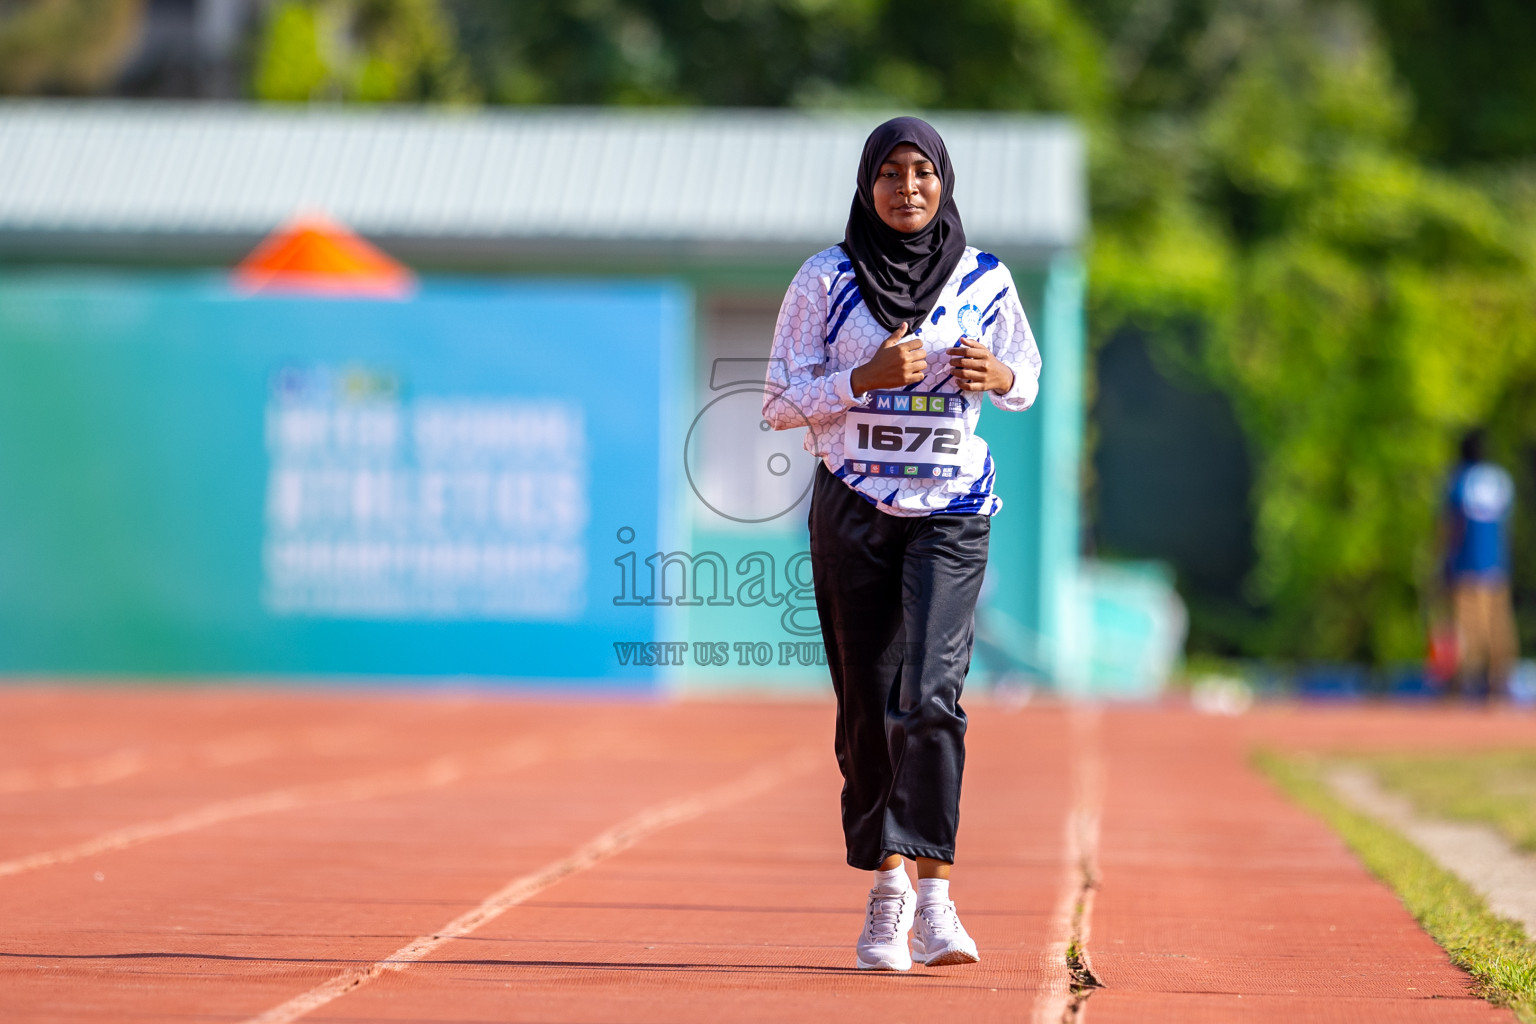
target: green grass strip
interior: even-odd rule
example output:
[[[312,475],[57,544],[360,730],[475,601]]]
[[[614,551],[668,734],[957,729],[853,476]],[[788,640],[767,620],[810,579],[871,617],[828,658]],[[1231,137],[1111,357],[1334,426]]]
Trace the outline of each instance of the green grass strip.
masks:
[[[1453,962],[1473,975],[1476,993],[1494,1004],[1510,1007],[1525,1024],[1536,1024],[1536,950],[1519,924],[1493,914],[1475,891],[1394,830],[1357,811],[1337,798],[1322,777],[1323,761],[1260,752],[1255,759],[1259,768],[1296,802],[1319,816],[1342,837],[1370,872],[1390,886],[1426,932],[1446,950]]]

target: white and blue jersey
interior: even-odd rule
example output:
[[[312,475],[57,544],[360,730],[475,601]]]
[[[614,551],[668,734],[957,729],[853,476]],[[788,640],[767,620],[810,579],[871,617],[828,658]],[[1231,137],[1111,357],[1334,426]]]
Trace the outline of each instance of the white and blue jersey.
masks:
[[[1447,490],[1445,506],[1453,528],[1453,544],[1448,553],[1447,574],[1453,578],[1507,579],[1509,574],[1508,523],[1514,500],[1514,485],[1508,473],[1496,464],[1481,462],[1464,464],[1457,469]]]
[[[856,399],[849,384],[851,371],[871,359],[889,333],[864,304],[852,265],[839,245],[809,258],[792,280],[778,316],[767,377],[763,416],[775,430],[809,426],[804,448],[822,459],[827,469],[885,512],[903,517],[962,512],[995,515],[1003,503],[993,492],[995,466],[986,442],[975,434],[982,392],[961,392],[945,354],[965,333],[1012,369],[1015,382],[1006,394],[986,393],[996,407],[1016,412],[1029,408],[1037,397],[1041,358],[1009,271],[996,257],[969,246],[923,323],[909,325],[908,337],[920,337],[929,362],[926,378],[899,391],[871,391]],[[913,441],[873,461],[846,447],[869,437],[870,427],[848,424],[850,410],[875,412],[876,401],[884,408],[894,403],[904,412],[931,404],[941,414],[900,420],[901,424],[930,423],[933,427],[905,426]]]

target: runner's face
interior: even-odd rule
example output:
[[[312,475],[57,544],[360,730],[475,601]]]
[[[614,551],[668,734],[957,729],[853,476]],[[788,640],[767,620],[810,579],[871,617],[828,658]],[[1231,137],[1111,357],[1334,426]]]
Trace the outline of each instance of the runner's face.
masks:
[[[875,209],[882,221],[897,232],[912,233],[926,227],[939,208],[943,187],[934,165],[917,147],[909,143],[902,143],[893,149],[879,168],[872,190]]]

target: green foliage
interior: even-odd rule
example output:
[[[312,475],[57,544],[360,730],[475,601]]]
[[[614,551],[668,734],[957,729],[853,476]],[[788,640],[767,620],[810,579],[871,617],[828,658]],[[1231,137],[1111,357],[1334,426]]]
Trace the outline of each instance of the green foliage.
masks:
[[[679,103],[745,106],[895,106],[1062,110],[1091,115],[1105,96],[1099,41],[1070,0],[975,0],[947,5],[940,16],[932,6],[908,0],[709,0],[697,5],[658,0],[594,0],[578,4],[452,0],[463,44],[488,97],[497,102],[624,103]],[[921,33],[922,46],[912,46],[914,33]]]
[[[472,100],[475,94],[457,46],[453,24],[434,0],[283,0],[269,9],[256,54],[252,85],[256,98],[276,102],[301,102],[324,99],[369,102],[433,101],[450,102]]]
[[[319,12],[308,4],[287,0],[274,6],[270,14],[254,74],[254,92],[259,98],[270,101],[300,102],[323,97],[331,76],[324,52]]]
[[[1506,388],[1536,357],[1527,316],[1536,288],[1513,226],[1482,191],[1422,164],[1407,147],[1408,105],[1372,35],[1358,27],[1349,45],[1338,46],[1335,13],[1321,8],[1311,20],[1289,16],[1249,35],[1264,42],[1237,56],[1207,104],[1167,123],[1131,124],[1105,145],[1097,180],[1135,175],[1145,184],[1102,194],[1093,270],[1096,330],[1108,333],[1129,322],[1147,327],[1187,365],[1198,365],[1229,394],[1251,443],[1259,476],[1254,496],[1259,564],[1250,586],[1252,602],[1269,610],[1264,628],[1241,639],[1248,653],[1317,658],[1411,659],[1422,653],[1424,609],[1434,585],[1433,535],[1438,496],[1457,433],[1493,417]]]

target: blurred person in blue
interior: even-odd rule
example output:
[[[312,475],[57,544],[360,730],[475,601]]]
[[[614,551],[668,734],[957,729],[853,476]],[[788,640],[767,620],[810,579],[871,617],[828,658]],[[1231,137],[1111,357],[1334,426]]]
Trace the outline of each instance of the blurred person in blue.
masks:
[[[1461,442],[1461,459],[1451,476],[1442,511],[1441,538],[1445,579],[1449,594],[1456,639],[1456,669],[1449,692],[1471,693],[1480,676],[1485,675],[1489,696],[1506,695],[1509,675],[1517,656],[1517,640],[1511,602],[1509,540],[1509,522],[1514,500],[1514,485],[1507,471],[1486,459],[1484,432],[1479,429],[1468,432]]]
[[[844,779],[842,813],[848,864],[874,873],[855,962],[865,970],[908,970],[916,960],[930,967],[976,963],[980,956],[950,897],[967,721],[959,700],[973,651],[975,608],[987,560],[990,519],[1001,507],[989,445],[975,432],[983,399],[1011,412],[1027,409],[1037,397],[1041,359],[1013,280],[997,257],[968,245],[954,196],[955,178],[944,142],[930,125],[904,116],[878,126],[865,143],[844,240],[807,260],[785,294],[774,337],[763,417],[778,430],[811,423],[804,446],[819,458],[808,521],[815,596],[836,700],[835,754]],[[918,886],[909,881],[905,859],[916,860]]]

